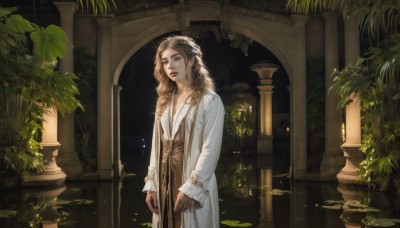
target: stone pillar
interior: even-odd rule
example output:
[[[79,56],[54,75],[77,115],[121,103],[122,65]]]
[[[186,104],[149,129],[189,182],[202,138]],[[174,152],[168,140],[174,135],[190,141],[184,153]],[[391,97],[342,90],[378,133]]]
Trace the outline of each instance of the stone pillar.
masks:
[[[45,169],[42,173],[35,175],[33,174],[24,179],[22,184],[25,186],[30,186],[53,185],[59,185],[65,183],[66,175],[57,164],[55,158],[58,154],[58,150],[61,144],[57,140],[57,112],[54,108],[49,108],[43,115],[43,123],[42,140],[41,144],[42,148],[43,158],[45,162]]]
[[[97,122],[98,129],[97,138],[97,172],[102,180],[109,180],[113,178],[114,174],[113,163],[114,165],[113,149],[113,132],[113,87],[111,77],[110,61],[111,51],[111,31],[113,18],[107,17],[97,17],[96,20],[98,26],[97,61],[97,70],[98,74],[97,85],[97,102],[98,106],[97,111],[98,115]]]
[[[306,91],[306,50],[305,29],[305,25],[309,17],[302,15],[291,15],[293,22],[293,47],[294,51],[293,72],[291,84],[291,107],[290,111],[291,117],[291,140],[292,149],[291,152],[291,157],[293,157],[293,171],[294,179],[302,179],[307,172],[307,114]]]
[[[321,176],[322,180],[334,181],[337,174],[344,165],[344,160],[340,146],[343,143],[341,133],[342,120],[341,117],[341,110],[338,109],[339,97],[336,93],[329,91],[333,83],[333,79],[332,74],[335,68],[337,69],[339,66],[338,41],[338,27],[337,22],[338,16],[331,14],[324,14],[323,17],[325,21],[325,149],[322,162],[320,166]]]
[[[260,86],[258,86],[260,95],[260,114],[260,126],[259,133],[257,141],[257,150],[258,154],[272,154],[273,150],[273,142],[272,119],[272,90],[274,86],[272,84],[273,80],[272,79],[273,75],[279,68],[277,65],[263,61],[252,65],[251,69],[257,73],[260,79]]]
[[[121,177],[121,175],[123,168],[120,157],[120,91],[122,90],[122,86],[117,85],[113,87],[114,105],[114,173],[115,177]]]
[[[337,175],[338,182],[342,184],[360,184],[359,175],[359,164],[363,158],[363,154],[358,150],[361,146],[361,101],[357,94],[353,94],[350,98],[354,101],[346,107],[346,139],[342,146],[343,151],[346,162],[345,166],[342,169]],[[355,63],[356,59],[360,55],[359,32],[357,22],[347,14],[343,12],[344,18],[345,58],[346,64]]]
[[[60,151],[60,155],[58,159],[60,165],[67,174],[69,179],[75,180],[78,179],[78,175],[82,173],[82,165],[79,159],[78,155],[75,150],[75,140],[74,113],[64,114],[64,118],[60,116],[58,129],[59,133],[59,138],[61,145]],[[64,73],[67,72],[74,72],[73,53],[73,31],[74,25],[73,21],[76,10],[76,4],[73,2],[54,2],[58,9],[60,13],[60,21],[61,27],[65,32],[68,38],[68,43],[67,47],[66,54],[63,59],[60,60],[60,71]]]

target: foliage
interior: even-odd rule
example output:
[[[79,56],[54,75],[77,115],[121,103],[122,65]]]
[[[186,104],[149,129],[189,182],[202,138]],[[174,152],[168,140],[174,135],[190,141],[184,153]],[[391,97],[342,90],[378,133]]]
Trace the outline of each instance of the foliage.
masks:
[[[43,115],[49,108],[54,107],[62,114],[69,112],[80,106],[79,102],[74,96],[79,93],[75,81],[75,75],[69,73],[63,74],[54,70],[58,58],[64,57],[67,40],[65,33],[58,27],[53,25],[43,28],[30,22],[19,15],[13,13],[17,8],[0,8],[0,66],[1,70],[0,75],[0,162],[3,171],[14,172],[17,179],[33,171],[42,172],[44,163],[41,152],[40,139],[42,127]]]
[[[224,130],[226,134],[236,139],[240,146],[241,151],[244,152],[244,141],[247,136],[252,136],[254,131],[250,124],[250,119],[251,111],[249,106],[245,104],[241,103],[230,106],[226,105],[225,109]]]
[[[343,11],[346,17],[350,17],[359,23],[359,27],[373,37],[376,37],[380,35],[389,35],[397,32],[400,21],[400,0],[371,0],[367,1],[363,0],[287,0],[287,8],[293,12],[301,14],[303,13],[308,14],[311,12],[325,11],[332,12]]]
[[[293,12],[306,13],[319,10],[344,12],[345,16],[357,22],[362,31],[367,34],[372,42],[370,47],[354,65],[349,64],[342,70],[335,73],[333,87],[341,97],[340,105],[344,107],[352,101],[349,97],[355,94],[361,98],[362,118],[362,145],[360,149],[365,155],[365,159],[360,164],[360,175],[362,180],[368,183],[370,187],[386,190],[399,178],[400,148],[400,106],[399,102],[400,94],[400,86],[398,78],[400,67],[400,35],[398,30],[400,23],[400,0],[391,1],[387,0],[373,0],[369,1],[359,0],[346,0],[342,1],[336,0],[288,0],[287,5]]]
[[[78,84],[79,91],[81,91],[78,98],[85,108],[85,112],[78,110],[75,113],[75,119],[76,129],[75,135],[76,141],[75,148],[78,153],[83,166],[83,170],[86,172],[94,171],[96,169],[97,159],[97,120],[97,89],[96,87],[97,83],[96,79],[97,75],[97,65],[95,57],[91,56],[81,49],[74,49],[74,67],[76,75],[79,79]]]
[[[100,14],[107,14],[111,9],[116,8],[116,5],[114,0],[75,0],[77,4],[81,9],[84,12],[91,12],[95,15]]]
[[[397,79],[398,75],[399,61],[397,57],[400,55],[400,35],[392,35],[386,39],[377,47],[370,48],[363,58],[360,58],[355,65],[348,65],[342,71],[338,72],[334,80],[334,86],[342,97],[340,105],[344,106],[353,101],[349,98],[352,93],[357,93],[362,99],[361,104],[363,120],[362,127],[362,145],[360,149],[365,155],[365,159],[360,165],[361,178],[373,187],[378,187],[385,191],[389,183],[398,173],[400,158],[400,85]]]
[[[325,85],[324,81],[325,75],[325,68],[324,59],[318,58],[308,58],[307,61],[307,136],[308,168],[311,171],[315,171],[319,170],[319,165],[321,161],[322,157],[322,152],[324,151],[325,133]]]

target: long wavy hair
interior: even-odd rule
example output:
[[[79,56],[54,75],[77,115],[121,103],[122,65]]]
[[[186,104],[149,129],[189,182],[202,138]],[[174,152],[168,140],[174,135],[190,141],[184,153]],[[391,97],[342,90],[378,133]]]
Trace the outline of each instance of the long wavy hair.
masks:
[[[192,92],[190,96],[192,105],[197,104],[200,100],[203,93],[207,91],[215,91],[215,87],[212,79],[202,59],[203,55],[200,46],[196,44],[192,38],[185,36],[172,36],[164,39],[159,45],[155,58],[155,62],[154,75],[158,83],[157,89],[156,89],[158,96],[156,108],[156,114],[159,118],[170,101],[173,93],[176,88],[176,83],[169,79],[163,68],[162,59],[162,54],[166,49],[171,48],[177,51],[184,59],[187,66],[188,61],[194,59],[194,61],[191,72],[191,75],[186,75],[190,78]]]

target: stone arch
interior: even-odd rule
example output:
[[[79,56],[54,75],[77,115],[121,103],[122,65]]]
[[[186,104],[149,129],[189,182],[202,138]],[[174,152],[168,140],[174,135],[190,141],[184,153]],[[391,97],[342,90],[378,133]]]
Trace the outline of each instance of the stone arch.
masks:
[[[100,83],[98,87],[99,93],[103,95],[98,98],[99,109],[105,112],[99,112],[99,122],[104,127],[99,127],[98,138],[98,172],[102,179],[108,179],[114,176],[112,158],[114,153],[120,153],[115,149],[116,139],[113,134],[119,135],[118,93],[115,92],[122,69],[130,57],[139,49],[150,41],[164,34],[175,31],[189,32],[190,26],[190,21],[205,21],[216,20],[220,21],[221,27],[244,35],[253,39],[271,51],[283,65],[289,77],[291,88],[291,120],[292,124],[291,143],[291,157],[295,175],[306,173],[306,144],[305,77],[305,23],[308,19],[303,16],[286,17],[258,11],[245,9],[228,5],[224,5],[211,1],[203,1],[187,5],[180,4],[160,9],[146,11],[108,18],[97,18],[98,42],[98,75]],[[118,42],[113,42],[113,37],[119,37]],[[296,152],[295,154],[293,144],[296,143]]]

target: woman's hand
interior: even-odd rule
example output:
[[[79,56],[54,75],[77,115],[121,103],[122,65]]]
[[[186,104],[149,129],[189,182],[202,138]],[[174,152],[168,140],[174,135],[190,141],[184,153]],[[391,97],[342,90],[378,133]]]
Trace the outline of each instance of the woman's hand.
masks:
[[[177,198],[175,204],[174,211],[177,212],[183,212],[187,210],[188,209],[190,209],[193,204],[194,200],[185,194],[181,192],[179,192],[177,196]]]
[[[156,192],[148,192],[146,198],[146,202],[150,211],[154,213],[159,214],[159,210],[158,208],[157,201]]]

